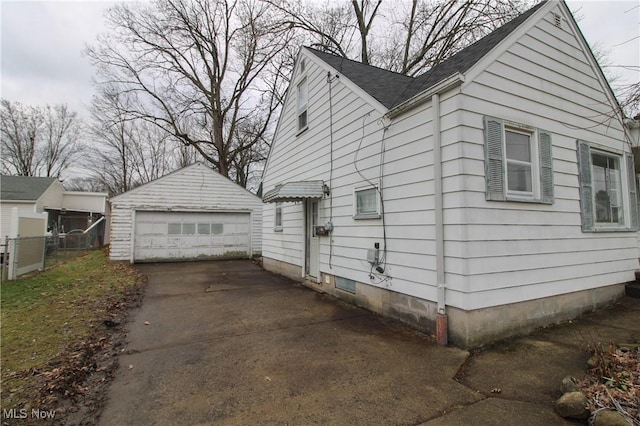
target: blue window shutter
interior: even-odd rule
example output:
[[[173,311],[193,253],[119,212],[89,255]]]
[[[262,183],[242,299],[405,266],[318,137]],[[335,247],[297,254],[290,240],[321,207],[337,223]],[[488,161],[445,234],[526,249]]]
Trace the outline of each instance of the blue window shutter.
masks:
[[[586,141],[577,140],[577,154],[579,178],[581,215],[582,221],[582,228],[583,232],[595,231],[592,181],[591,174],[591,163],[590,146]]]
[[[635,180],[634,158],[633,155],[626,154],[626,160],[629,192],[630,214],[631,215],[629,223],[632,230],[638,230],[638,209],[637,190]]]
[[[538,130],[539,140],[540,173],[541,202],[547,204],[553,204],[554,200],[553,162],[551,134],[547,132]]]
[[[505,201],[505,192],[504,187],[505,183],[503,159],[503,121],[499,119],[484,116],[485,154],[485,166],[486,196],[486,200]]]

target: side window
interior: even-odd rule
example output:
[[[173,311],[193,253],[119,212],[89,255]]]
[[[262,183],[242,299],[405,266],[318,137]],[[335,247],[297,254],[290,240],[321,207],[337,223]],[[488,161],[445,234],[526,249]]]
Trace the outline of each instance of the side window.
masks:
[[[633,157],[627,154],[616,153],[600,149],[585,141],[577,141],[577,147],[580,188],[580,200],[582,223],[582,229],[586,232],[628,229],[635,231],[638,227],[638,206]],[[625,193],[628,193],[628,210],[625,205]]]
[[[355,208],[354,215],[354,219],[373,219],[380,218],[378,190],[374,187],[365,187],[367,188],[357,189],[354,192],[354,204]]]
[[[275,212],[274,217],[275,215],[274,224],[274,230],[277,231],[281,231],[282,229],[282,203],[280,202],[276,202],[275,205]]]
[[[298,127],[298,131],[304,131],[308,126],[308,118],[307,114],[308,104],[308,88],[307,79],[305,78],[298,84],[297,89],[297,105]]]
[[[515,129],[505,128],[505,150],[507,191],[530,197],[534,197],[533,179],[534,167],[535,163],[532,154],[533,147],[532,142],[533,133]]]
[[[551,133],[518,123],[505,122],[501,119],[490,117],[484,117],[486,199],[497,201],[513,201],[536,202],[546,204],[554,204],[553,163]]]

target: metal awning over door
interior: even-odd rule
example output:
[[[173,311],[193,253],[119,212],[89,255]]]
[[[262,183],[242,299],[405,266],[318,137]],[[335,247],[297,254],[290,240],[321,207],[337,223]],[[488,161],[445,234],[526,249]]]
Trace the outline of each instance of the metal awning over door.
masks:
[[[276,202],[299,201],[306,199],[320,199],[329,194],[329,188],[323,183],[325,182],[318,180],[320,181],[304,181],[290,182],[277,186],[272,190],[268,191],[262,198],[264,203]]]

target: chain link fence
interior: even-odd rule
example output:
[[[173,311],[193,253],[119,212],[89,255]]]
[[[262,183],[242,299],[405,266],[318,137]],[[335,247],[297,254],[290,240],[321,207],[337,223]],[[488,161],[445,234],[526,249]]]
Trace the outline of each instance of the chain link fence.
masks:
[[[93,249],[99,248],[101,244],[94,233],[84,233],[81,229],[63,234],[35,237],[25,237],[11,238],[5,237],[0,246],[0,283],[8,280],[15,279],[19,276],[37,270],[42,270],[54,265],[84,254]]]

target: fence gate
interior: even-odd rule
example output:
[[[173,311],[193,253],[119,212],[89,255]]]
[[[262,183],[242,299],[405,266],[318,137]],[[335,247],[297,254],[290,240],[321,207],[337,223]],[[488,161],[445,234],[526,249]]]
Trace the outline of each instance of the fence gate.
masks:
[[[11,234],[8,239],[3,256],[4,263],[7,267],[8,271],[7,276],[10,281],[18,276],[39,269],[44,269],[46,239],[45,239],[48,215],[47,213],[33,213],[21,211],[14,207],[12,211]]]

